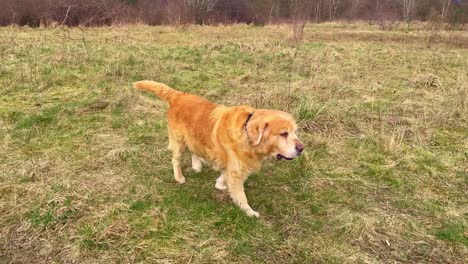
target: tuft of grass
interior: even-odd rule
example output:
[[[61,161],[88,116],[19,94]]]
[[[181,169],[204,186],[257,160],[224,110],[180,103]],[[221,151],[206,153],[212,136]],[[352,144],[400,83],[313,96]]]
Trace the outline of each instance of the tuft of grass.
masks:
[[[16,129],[30,129],[33,127],[44,127],[53,124],[56,120],[56,116],[57,112],[58,111],[49,109],[49,110],[42,111],[41,113],[37,114],[25,115],[17,114],[17,112],[13,112],[12,115],[13,115],[13,119],[17,119],[16,124]]]
[[[439,239],[446,240],[462,244],[468,247],[468,240],[467,231],[465,226],[463,223],[449,222],[448,223],[444,223],[444,225],[436,230],[435,234]]]
[[[45,228],[50,227],[56,225],[61,225],[65,224],[71,220],[78,215],[77,209],[72,206],[72,198],[66,198],[62,204],[55,202],[50,202],[47,206],[43,206],[37,205],[28,213],[28,217],[33,226],[39,228]]]

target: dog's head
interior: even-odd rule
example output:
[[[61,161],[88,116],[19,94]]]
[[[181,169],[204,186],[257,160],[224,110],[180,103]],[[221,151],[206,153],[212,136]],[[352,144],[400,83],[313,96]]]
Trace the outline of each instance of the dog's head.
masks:
[[[262,154],[271,155],[277,159],[282,159],[291,160],[301,154],[304,149],[304,146],[296,134],[297,128],[295,120],[289,113],[273,110],[260,109],[255,111],[246,126],[246,131],[251,144],[256,147],[257,152]]]

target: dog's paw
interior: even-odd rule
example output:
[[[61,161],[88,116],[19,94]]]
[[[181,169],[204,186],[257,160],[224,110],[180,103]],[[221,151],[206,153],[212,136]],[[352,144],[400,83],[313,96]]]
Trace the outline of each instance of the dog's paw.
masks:
[[[186,180],[185,177],[181,176],[183,177],[180,177],[175,179],[177,183],[178,182],[180,184],[184,184]]]
[[[192,154],[192,168],[194,171],[198,173],[202,171],[202,163],[201,158],[194,154]]]
[[[223,190],[222,191],[227,189],[227,187],[224,181],[220,180],[219,181],[219,177],[216,181],[215,188],[219,190]]]
[[[220,184],[216,183],[215,186],[216,189],[223,191],[227,189],[227,186],[225,185]]]
[[[251,209],[250,210],[246,210],[246,214],[250,217],[256,216],[254,217],[259,218],[259,213]]]
[[[196,164],[192,164],[192,168],[196,173],[200,173],[202,170],[202,164],[200,163],[194,163]]]

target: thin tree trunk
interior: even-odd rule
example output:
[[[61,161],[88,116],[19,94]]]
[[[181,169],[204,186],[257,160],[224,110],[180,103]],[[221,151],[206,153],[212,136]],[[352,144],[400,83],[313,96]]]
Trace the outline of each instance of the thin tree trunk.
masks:
[[[317,0],[316,2],[315,11],[315,19],[317,23],[320,22],[321,18],[320,16],[321,16],[320,12],[321,8],[321,0]]]
[[[443,2],[441,18],[441,23],[445,23],[449,8],[450,4],[450,0],[444,0]]]

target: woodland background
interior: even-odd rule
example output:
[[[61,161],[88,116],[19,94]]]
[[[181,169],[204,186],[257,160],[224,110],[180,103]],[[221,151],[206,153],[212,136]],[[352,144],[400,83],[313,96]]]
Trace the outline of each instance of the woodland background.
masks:
[[[299,19],[314,22],[321,22],[339,20],[365,20],[379,23],[384,29],[396,21],[410,22],[414,20],[447,23],[450,28],[461,29],[467,20],[468,1],[460,0],[237,0],[233,1],[229,0],[1,0],[0,5],[0,25],[8,25],[13,24],[33,26],[60,24],[71,26],[92,26],[133,23],[140,23],[152,25],[158,25],[169,24],[173,25],[193,23],[200,24],[252,23],[258,25],[270,24],[295,21]]]

